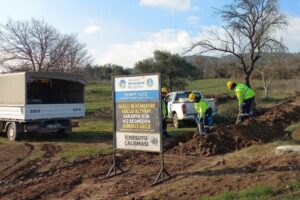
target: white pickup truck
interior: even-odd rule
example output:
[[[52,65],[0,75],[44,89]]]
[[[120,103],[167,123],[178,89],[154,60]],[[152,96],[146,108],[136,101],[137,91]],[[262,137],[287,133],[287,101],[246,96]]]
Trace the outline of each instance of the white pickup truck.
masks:
[[[166,98],[168,111],[168,118],[172,120],[175,128],[181,128],[183,125],[185,121],[194,120],[196,115],[197,115],[193,102],[191,102],[188,98],[190,93],[194,93],[201,96],[203,98],[204,98],[202,94],[198,91],[179,91],[175,92],[172,92],[168,94]],[[213,99],[205,99],[206,102],[208,102],[213,111],[213,116],[217,112],[215,99],[211,98]]]

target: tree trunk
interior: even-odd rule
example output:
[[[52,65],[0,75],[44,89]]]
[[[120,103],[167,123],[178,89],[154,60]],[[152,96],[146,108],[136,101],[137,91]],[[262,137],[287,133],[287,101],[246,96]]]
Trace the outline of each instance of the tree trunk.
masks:
[[[272,80],[268,80],[270,81],[266,80],[266,79],[265,75],[263,71],[259,72],[261,73],[262,77],[263,84],[265,97],[268,98],[270,89],[271,88]]]
[[[251,88],[250,81],[250,73],[247,73],[245,77],[245,84],[249,87]]]
[[[269,94],[269,89],[267,88],[265,88],[265,97],[268,98]]]

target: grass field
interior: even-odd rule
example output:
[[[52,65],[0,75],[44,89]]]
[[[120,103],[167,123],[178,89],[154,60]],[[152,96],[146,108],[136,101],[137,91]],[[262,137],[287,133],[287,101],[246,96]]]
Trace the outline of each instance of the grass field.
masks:
[[[112,106],[112,87],[110,83],[104,82],[103,83],[99,82],[100,83],[92,83],[88,84],[85,90],[86,111],[88,115],[89,114],[92,113],[102,108],[111,108]]]
[[[291,191],[284,195],[280,194],[280,189],[276,189],[268,186],[258,186],[251,188],[246,189],[236,192],[225,192],[219,195],[212,197],[208,197],[204,199],[207,200],[267,200],[271,199],[276,200],[299,200],[300,198],[300,184],[299,182],[295,182],[287,185],[287,188],[291,188]]]
[[[271,106],[285,98],[289,96],[295,95],[295,88],[300,82],[296,80],[291,80],[287,81],[283,80],[274,80],[273,87],[270,92],[270,97],[267,99],[263,98],[264,94],[263,86],[262,81],[258,80],[254,80],[252,83],[253,88],[257,94],[258,100],[263,106]],[[98,82],[94,83],[87,84],[85,97],[86,99],[86,110],[88,114],[100,109],[107,108],[112,108],[112,86],[110,82]],[[186,89],[191,90],[199,90],[205,95],[218,95],[225,94],[234,95],[233,91],[227,89],[226,84],[229,79],[207,79],[203,80],[196,80],[188,83]]]
[[[74,133],[67,138],[63,138],[51,135],[43,134],[31,135],[20,142],[30,142],[36,144],[47,142],[59,143],[63,148],[62,156],[69,157],[83,156],[90,155],[94,155],[98,153],[107,152],[111,150],[112,138],[112,120],[106,119],[100,119],[94,116],[94,113],[102,109],[112,109],[112,87],[110,82],[95,82],[87,85],[85,90],[86,108],[87,117],[80,120],[80,127],[74,129]],[[270,98],[266,99],[262,97],[263,93],[261,81],[253,80],[253,86],[257,93],[257,100],[259,108],[272,106],[287,97],[295,95],[293,90],[286,89],[288,86],[283,84],[289,84],[284,81],[274,81],[274,87],[270,94]],[[212,95],[229,94],[233,95],[233,92],[227,89],[226,86],[227,79],[209,79],[207,80],[198,80],[187,83],[187,89],[200,90],[205,95]],[[235,120],[237,109],[237,105],[236,101],[231,101],[219,106],[219,115],[216,121],[217,124],[226,123]],[[194,127],[179,129],[175,129],[171,123],[168,127],[170,135],[177,138],[180,134],[194,131]],[[0,138],[0,142],[9,143],[4,135]]]

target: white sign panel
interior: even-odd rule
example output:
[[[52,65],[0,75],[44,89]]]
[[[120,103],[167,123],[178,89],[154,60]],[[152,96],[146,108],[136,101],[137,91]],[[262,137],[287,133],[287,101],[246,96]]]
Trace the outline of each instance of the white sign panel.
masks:
[[[114,78],[114,88],[115,132],[115,140],[116,148],[119,149],[138,150],[145,151],[161,152],[161,112],[160,81],[160,77],[157,73],[156,75],[147,75],[124,77],[118,77]]]

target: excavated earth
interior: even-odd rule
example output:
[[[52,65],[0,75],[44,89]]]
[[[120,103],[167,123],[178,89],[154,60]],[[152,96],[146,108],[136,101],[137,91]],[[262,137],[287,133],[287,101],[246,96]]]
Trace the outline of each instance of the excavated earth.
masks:
[[[274,107],[265,113],[253,119],[249,119],[238,125],[227,125],[218,127],[212,130],[212,133],[202,136],[195,134],[193,139],[185,143],[178,146],[171,150],[174,153],[178,153],[188,155],[196,155],[209,156],[227,153],[244,148],[253,144],[259,144],[268,142],[277,139],[288,139],[290,136],[283,130],[292,123],[300,120],[300,106],[295,103],[299,101],[298,97],[294,103],[295,104],[290,104],[293,100],[289,100]]]
[[[261,144],[277,139],[288,139],[289,135],[283,130],[294,121],[299,121],[300,113],[300,97],[289,100],[271,109],[257,118],[245,121],[240,126],[230,125],[216,127],[208,136],[183,137],[184,142],[180,141],[168,143],[165,156],[166,168],[172,175],[172,179],[165,183],[154,187],[150,187],[160,170],[160,154],[124,151],[118,151],[117,156],[123,169],[128,170],[124,173],[108,179],[103,179],[112,164],[112,154],[101,154],[91,157],[82,157],[70,160],[59,156],[63,149],[58,143],[40,143],[36,144],[26,143],[0,143],[0,199],[146,199],[198,199],[205,196],[212,195],[228,190],[237,190],[255,185],[267,184],[275,187],[279,186],[283,188],[291,181],[300,181],[300,155],[275,155],[269,151],[263,152],[265,147]],[[263,151],[254,157],[245,153],[239,154],[238,150],[254,144],[259,144],[256,152]],[[284,193],[286,189],[278,193]]]

